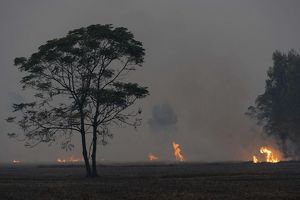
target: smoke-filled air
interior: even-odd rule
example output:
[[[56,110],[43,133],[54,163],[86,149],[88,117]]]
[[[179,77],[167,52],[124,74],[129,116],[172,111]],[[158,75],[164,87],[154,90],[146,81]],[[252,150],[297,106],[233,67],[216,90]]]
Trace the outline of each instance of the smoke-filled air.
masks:
[[[110,24],[114,27],[126,27],[134,36],[134,40],[142,42],[141,54],[133,56],[135,64],[143,63],[125,76],[131,81],[146,87],[149,93],[141,91],[142,95],[134,94],[137,98],[148,96],[137,100],[131,108],[139,113],[137,127],[125,124],[109,126],[105,140],[100,142],[97,151],[97,162],[166,162],[171,161],[190,162],[197,161],[204,162],[227,161],[275,162],[298,159],[299,149],[293,141],[293,136],[288,137],[287,141],[283,142],[283,137],[271,133],[262,125],[267,122],[262,120],[262,124],[257,124],[260,108],[255,102],[258,95],[264,94],[268,77],[267,70],[274,64],[272,59],[276,50],[287,53],[292,49],[296,52],[300,52],[300,39],[299,13],[300,1],[260,0],[247,1],[233,0],[224,1],[210,0],[199,1],[193,0],[184,1],[176,0],[101,0],[71,1],[65,0],[37,1],[31,0],[21,1],[1,0],[0,5],[0,42],[0,65],[2,71],[0,75],[0,86],[2,94],[0,102],[1,129],[0,140],[0,163],[28,163],[51,162],[56,163],[83,162],[80,134],[73,134],[71,142],[67,144],[69,148],[62,148],[65,143],[61,137],[50,143],[42,143],[35,146],[26,147],[25,142],[17,141],[23,138],[10,138],[7,133],[21,132],[21,128],[4,120],[13,113],[12,105],[31,101],[37,98],[31,90],[23,90],[20,81],[23,75],[14,64],[15,57],[29,57],[49,40],[66,36],[69,31],[96,24]],[[244,114],[253,111],[251,117]],[[137,42],[135,47],[141,47]]]

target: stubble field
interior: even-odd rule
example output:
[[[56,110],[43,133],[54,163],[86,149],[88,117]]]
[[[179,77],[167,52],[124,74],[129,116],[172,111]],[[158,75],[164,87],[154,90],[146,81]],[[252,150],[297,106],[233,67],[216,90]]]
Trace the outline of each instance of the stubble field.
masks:
[[[33,200],[37,199],[46,200],[65,200],[124,199],[170,199],[175,200],[184,199],[191,200],[196,199],[203,200],[220,199],[224,200],[257,199],[262,199],[266,200],[271,199],[300,199],[300,163],[296,162],[282,162],[284,163],[271,164],[263,163],[259,164],[245,163],[182,163],[178,164],[172,163],[162,163],[148,164],[142,163],[120,164],[108,164],[98,166],[99,178],[85,179],[84,168],[79,166],[39,165],[34,165],[0,166],[0,199],[9,200]]]

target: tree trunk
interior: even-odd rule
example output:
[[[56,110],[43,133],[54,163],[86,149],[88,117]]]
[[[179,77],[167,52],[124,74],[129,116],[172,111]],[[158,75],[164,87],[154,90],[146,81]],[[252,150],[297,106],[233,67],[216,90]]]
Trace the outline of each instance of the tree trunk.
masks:
[[[83,110],[81,108],[80,110],[81,126],[81,133],[82,149],[82,154],[84,159],[86,171],[86,175],[87,177],[91,177],[92,173],[91,175],[91,169],[89,161],[89,157],[87,152],[86,143],[85,131],[84,118]]]
[[[93,121],[93,129],[92,148],[93,146],[91,158],[92,158],[92,176],[94,177],[98,176],[96,162],[97,145],[97,135],[98,121],[99,111],[99,107],[100,103],[98,99],[97,101],[96,110]],[[98,83],[98,88],[99,86],[99,81]],[[99,100],[99,97],[98,98]]]
[[[85,134],[83,133],[81,133],[82,147],[82,154],[84,159],[86,171],[86,175],[87,177],[91,177],[91,169],[90,165],[87,151],[86,147],[86,143]]]
[[[98,126],[94,125],[93,130],[93,136],[92,140],[93,144],[92,147],[93,147],[91,156],[92,160],[92,176],[94,177],[98,176],[96,162],[97,145],[97,127]]]

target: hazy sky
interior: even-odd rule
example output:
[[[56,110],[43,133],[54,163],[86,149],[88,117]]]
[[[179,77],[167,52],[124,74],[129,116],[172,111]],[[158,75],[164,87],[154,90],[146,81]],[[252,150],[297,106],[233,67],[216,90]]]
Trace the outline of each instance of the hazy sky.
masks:
[[[19,83],[21,75],[12,64],[14,57],[30,55],[47,40],[63,36],[70,30],[93,24],[109,24],[126,27],[133,32],[137,40],[142,41],[146,50],[146,57],[144,67],[136,72],[131,78],[149,87],[151,95],[137,104],[143,108],[143,125],[136,130],[130,127],[125,129],[113,129],[114,137],[110,144],[99,150],[99,159],[119,161],[145,161],[149,152],[156,154],[163,160],[173,160],[171,142],[175,141],[181,145],[183,154],[188,161],[248,160],[259,145],[273,143],[268,139],[263,139],[251,121],[244,116],[247,107],[254,102],[255,97],[263,91],[267,68],[272,64],[272,52],[277,49],[284,51],[291,49],[300,50],[300,11],[300,1],[296,0],[225,0],[98,0],[0,0],[0,64],[1,68],[0,79],[1,96],[0,103],[0,126],[1,130],[0,141],[0,162],[7,162],[13,159],[28,161],[50,161],[60,157],[71,155],[80,155],[81,150],[79,144],[73,152],[63,152],[58,145],[50,147],[43,145],[34,149],[26,149],[22,144],[8,138],[6,134],[13,129],[3,120],[9,115],[11,104],[25,98],[20,93],[21,89]]]

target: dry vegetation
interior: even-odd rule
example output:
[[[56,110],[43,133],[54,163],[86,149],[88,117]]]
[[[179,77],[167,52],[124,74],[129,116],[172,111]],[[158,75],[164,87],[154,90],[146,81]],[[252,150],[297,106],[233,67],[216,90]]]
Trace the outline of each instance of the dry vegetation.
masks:
[[[300,199],[300,163],[294,162],[289,163],[267,164],[237,163],[225,163],[203,164],[197,163],[175,164],[158,163],[153,165],[147,164],[105,165],[99,167],[100,177],[91,179],[84,178],[84,168],[77,166],[0,166],[0,199],[25,200],[41,199],[45,200],[52,199],[81,199],[85,200],[96,199],[175,199],[220,199],[224,200],[240,199]]]

